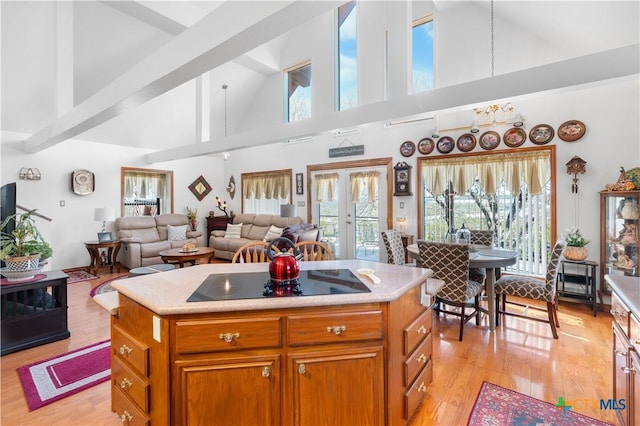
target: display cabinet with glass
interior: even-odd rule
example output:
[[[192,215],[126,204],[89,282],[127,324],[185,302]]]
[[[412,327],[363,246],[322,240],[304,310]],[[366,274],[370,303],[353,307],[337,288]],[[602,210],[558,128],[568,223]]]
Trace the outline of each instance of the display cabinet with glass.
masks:
[[[638,226],[640,214],[639,210],[640,190],[633,190],[629,191],[600,191],[600,216],[601,220],[600,233],[600,281],[603,293],[607,295],[611,293],[604,279],[605,274],[639,276],[639,247],[640,239]]]

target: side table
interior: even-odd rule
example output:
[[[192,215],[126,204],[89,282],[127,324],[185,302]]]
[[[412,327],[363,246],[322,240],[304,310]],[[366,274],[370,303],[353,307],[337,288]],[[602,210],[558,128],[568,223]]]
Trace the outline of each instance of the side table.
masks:
[[[121,265],[117,260],[117,256],[121,246],[121,241],[106,242],[90,241],[88,242],[84,242],[85,247],[89,253],[91,261],[90,265],[86,268],[87,272],[97,275],[98,270],[103,267],[109,266],[111,273],[115,265],[117,268],[117,272],[120,272]],[[106,259],[103,259],[99,250],[104,249],[106,254]]]
[[[209,247],[209,239],[213,230],[226,230],[228,224],[233,223],[233,218],[226,216],[209,216],[206,218],[207,224],[207,232],[205,237],[206,241],[206,246]]]
[[[586,302],[592,306],[594,318],[597,316],[597,302],[596,289],[597,285],[596,280],[598,263],[591,261],[576,261],[565,259],[561,259],[557,283],[557,296]]]

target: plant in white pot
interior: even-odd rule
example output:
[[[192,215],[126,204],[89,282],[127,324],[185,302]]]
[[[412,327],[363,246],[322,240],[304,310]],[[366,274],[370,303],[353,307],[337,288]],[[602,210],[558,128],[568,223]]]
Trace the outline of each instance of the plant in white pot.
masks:
[[[4,261],[6,267],[2,269],[2,274],[9,280],[23,280],[32,278],[40,268],[40,263],[41,257],[45,258],[51,256],[52,252],[51,248],[42,236],[35,225],[35,221],[32,216],[36,209],[23,214],[15,214],[7,217],[0,225],[0,260]],[[8,227],[12,222],[15,228],[11,231],[7,232]]]
[[[565,258],[570,260],[581,261],[586,259],[588,255],[588,251],[585,246],[591,241],[584,236],[578,228],[572,228],[564,237],[566,244],[563,254]]]

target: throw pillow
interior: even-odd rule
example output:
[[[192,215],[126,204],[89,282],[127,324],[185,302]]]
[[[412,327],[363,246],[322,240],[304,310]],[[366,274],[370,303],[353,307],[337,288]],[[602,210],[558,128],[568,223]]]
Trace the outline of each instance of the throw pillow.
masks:
[[[242,225],[244,224],[240,223],[238,224],[227,224],[227,226],[224,238],[233,239],[237,239],[241,238]]]
[[[187,229],[187,225],[181,225],[177,226],[167,225],[168,235],[168,240],[171,241],[176,241],[183,240],[187,239],[186,235]]]
[[[263,241],[268,242],[269,242],[276,238],[281,236],[284,228],[279,228],[273,225],[272,225],[267,232],[264,238],[263,237]]]

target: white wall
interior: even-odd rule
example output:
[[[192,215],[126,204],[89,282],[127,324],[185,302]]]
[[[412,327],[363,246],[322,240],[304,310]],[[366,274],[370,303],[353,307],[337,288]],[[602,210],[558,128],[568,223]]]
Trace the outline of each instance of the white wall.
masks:
[[[574,119],[582,121],[587,127],[585,136],[576,142],[565,142],[556,137],[549,143],[556,145],[557,230],[560,235],[569,228],[578,225],[593,242],[588,246],[590,260],[599,260],[599,191],[604,190],[605,184],[615,182],[621,165],[628,169],[640,166],[640,131],[636,121],[640,114],[640,82],[636,78],[605,86],[576,88],[558,93],[550,93],[514,101],[517,110],[525,115],[527,131],[535,125],[545,123],[556,129],[563,122]],[[293,202],[306,201],[306,166],[343,161],[393,156],[393,162],[406,161],[413,166],[413,194],[419,193],[415,170],[417,154],[408,159],[399,155],[399,147],[405,139],[417,142],[424,137],[428,137],[433,126],[432,120],[420,123],[388,128],[377,125],[363,128],[360,134],[345,136],[355,145],[365,144],[365,155],[332,159],[328,157],[328,149],[337,147],[345,137],[336,138],[329,135],[315,136],[312,142],[285,145],[277,144],[232,152],[232,158],[225,165],[225,183],[232,174],[239,186],[241,173],[286,168],[292,168],[293,173],[305,173],[305,195],[293,195]],[[392,216],[407,216],[407,233],[417,235],[417,196],[411,197],[394,197]],[[566,174],[566,164],[576,154],[587,162],[585,174],[579,176],[579,196],[571,193],[572,175]],[[440,128],[469,126],[473,117],[472,111],[442,114],[438,117]],[[240,190],[234,200],[227,200],[231,210],[241,211]],[[455,139],[467,130],[443,133]],[[307,207],[297,209],[298,215],[306,219]],[[509,127],[502,125],[495,129],[502,135]],[[503,141],[497,150],[508,150]],[[536,146],[528,141],[522,147]],[[401,201],[405,203],[403,211],[398,207]],[[474,152],[483,152],[482,148],[476,146]],[[429,157],[441,155],[434,151]]]
[[[2,153],[2,184],[17,182],[17,203],[51,218],[52,223],[37,218],[37,226],[53,249],[52,269],[63,269],[89,265],[89,256],[83,245],[84,241],[96,240],[102,223],[93,221],[94,208],[99,207],[113,207],[119,217],[121,193],[120,167],[138,167],[174,171],[174,213],[186,213],[186,207],[197,208],[200,217],[199,230],[206,231],[205,218],[209,210],[214,210],[216,194],[222,196],[227,183],[223,183],[223,162],[220,158],[204,157],[153,164],[147,164],[142,157],[147,151],[74,140],[70,140],[37,154],[25,154],[17,149],[19,142],[24,136],[3,132]],[[86,169],[95,173],[95,190],[91,195],[81,196],[72,193],[70,179],[72,171],[78,169]],[[212,192],[200,202],[195,197],[187,188],[201,174],[212,187]],[[18,180],[18,173],[21,167],[37,167],[43,176],[40,181]],[[108,223],[107,230],[113,232],[113,223]],[[60,206],[60,200],[65,201],[65,207]]]

